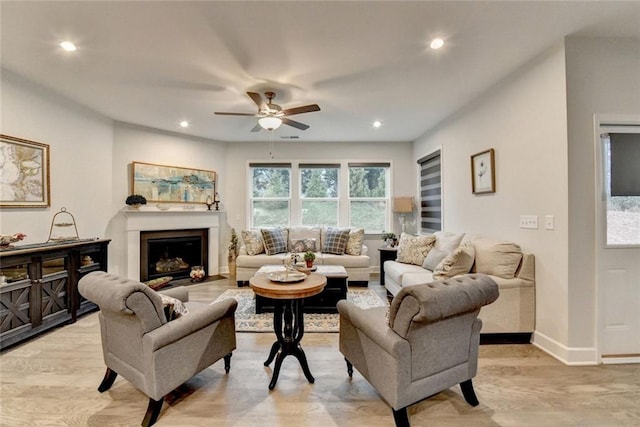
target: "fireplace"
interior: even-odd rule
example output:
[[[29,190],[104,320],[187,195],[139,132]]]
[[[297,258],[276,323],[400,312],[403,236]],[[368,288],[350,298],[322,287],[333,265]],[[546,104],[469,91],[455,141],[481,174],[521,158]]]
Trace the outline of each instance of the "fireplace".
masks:
[[[222,212],[210,211],[203,209],[190,210],[175,208],[163,211],[153,207],[142,207],[141,209],[123,210],[126,221],[126,229],[127,241],[125,249],[126,253],[126,273],[128,278],[134,280],[143,280],[141,276],[141,233],[173,230],[184,231],[207,230],[207,242],[202,243],[207,253],[201,264],[207,266],[206,275],[219,275],[219,216]],[[165,276],[170,274],[162,274]]]
[[[187,230],[176,230],[142,231],[140,235],[140,280],[144,281],[170,275],[176,279],[189,277],[191,267],[201,265],[208,272],[207,262],[208,234],[208,229],[189,229]]]

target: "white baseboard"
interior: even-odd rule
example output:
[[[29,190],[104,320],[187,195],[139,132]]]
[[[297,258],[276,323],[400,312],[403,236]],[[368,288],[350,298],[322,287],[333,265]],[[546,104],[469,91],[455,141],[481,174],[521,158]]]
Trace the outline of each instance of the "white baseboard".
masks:
[[[601,359],[603,364],[639,364],[640,362],[640,357],[634,356],[630,356],[632,357],[602,357]]]
[[[596,365],[599,363],[597,353],[597,349],[593,347],[568,347],[545,335],[536,331],[533,336],[532,344],[556,359],[569,366]]]

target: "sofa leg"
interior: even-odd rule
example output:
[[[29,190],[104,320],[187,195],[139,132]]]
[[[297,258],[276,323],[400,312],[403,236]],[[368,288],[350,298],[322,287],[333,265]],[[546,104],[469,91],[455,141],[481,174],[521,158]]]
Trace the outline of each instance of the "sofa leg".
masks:
[[[347,365],[347,370],[349,377],[352,377],[353,375],[353,366],[351,362],[347,359],[345,357],[345,361]]]
[[[406,406],[405,407],[398,410],[396,410],[392,408],[393,414],[394,419],[396,427],[410,427],[409,419]]]
[[[470,379],[461,383],[460,384],[461,390],[466,401],[472,406],[478,406],[479,402],[473,388],[472,380]]]
[[[232,353],[230,353],[225,356],[224,357],[224,364],[225,372],[228,374],[230,370],[230,362],[232,355]]]
[[[105,375],[101,383],[98,388],[98,391],[101,393],[111,388],[118,374],[114,371],[109,368],[107,368],[105,374]]]
[[[157,401],[151,398],[150,397],[148,407],[141,425],[144,427],[149,427],[153,425],[157,420],[159,416],[163,403],[164,397]]]

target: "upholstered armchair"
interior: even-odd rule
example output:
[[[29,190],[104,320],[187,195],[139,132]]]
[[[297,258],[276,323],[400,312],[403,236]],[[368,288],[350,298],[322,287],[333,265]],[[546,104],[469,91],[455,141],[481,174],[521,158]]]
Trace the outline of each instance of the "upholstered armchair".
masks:
[[[477,317],[482,306],[492,303],[499,295],[497,283],[485,275],[473,274],[457,278],[426,284],[403,287],[392,301],[387,320],[386,308],[361,309],[349,301],[341,300],[337,305],[340,316],[340,328],[339,347],[346,360],[348,374],[352,378],[354,367],[374,386],[382,397],[392,408],[396,426],[410,426],[406,407],[460,383],[464,399],[473,406],[479,405],[471,382],[477,371],[480,330],[483,323]]]
[[[155,423],[162,407],[164,396],[201,371],[220,359],[224,357],[225,371],[229,373],[231,353],[236,347],[234,314],[237,306],[236,300],[230,299],[209,305],[188,302],[188,293],[185,287],[170,289],[161,293],[178,299],[174,303],[179,306],[182,301],[189,312],[168,322],[161,295],[144,284],[104,272],[92,272],[79,280],[79,293],[100,307],[99,318],[104,361],[107,367],[104,378],[98,389],[102,393],[110,388],[119,374],[148,396],[150,400],[142,425],[149,426]]]

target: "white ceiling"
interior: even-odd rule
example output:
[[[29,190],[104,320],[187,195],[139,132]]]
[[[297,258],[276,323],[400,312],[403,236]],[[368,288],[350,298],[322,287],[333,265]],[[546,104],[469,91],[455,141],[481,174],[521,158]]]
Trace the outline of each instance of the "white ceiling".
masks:
[[[564,2],[406,1],[370,2],[172,1],[111,1],[57,2],[1,1],[1,66],[116,120],[223,141],[269,140],[268,132],[250,133],[256,118],[214,116],[213,111],[257,112],[257,108],[245,92],[274,90],[277,95],[275,102],[285,109],[317,102],[323,111],[292,116],[311,127],[304,132],[285,125],[275,132],[274,138],[296,136],[305,141],[412,141],[531,59],[559,42],[567,35],[640,38],[640,2],[580,1]],[[445,47],[436,52],[428,48],[429,41],[436,35],[445,39]],[[64,52],[57,45],[67,38],[79,47],[75,53]],[[184,130],[177,123],[187,119],[192,125]],[[373,130],[372,120],[381,120],[384,126]]]

